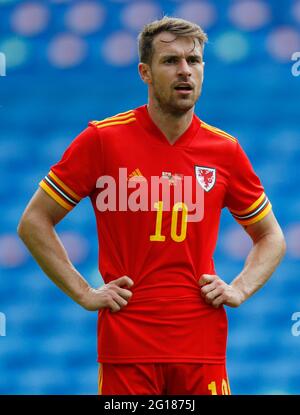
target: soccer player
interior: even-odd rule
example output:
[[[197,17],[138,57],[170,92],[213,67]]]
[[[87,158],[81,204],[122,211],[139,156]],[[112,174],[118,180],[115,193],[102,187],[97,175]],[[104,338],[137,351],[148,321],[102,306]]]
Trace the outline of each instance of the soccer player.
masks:
[[[229,134],[200,120],[194,113],[195,104],[201,93],[204,66],[203,51],[207,36],[198,25],[181,19],[165,17],[145,26],[139,37],[139,74],[148,87],[148,104],[89,124],[69,146],[58,163],[53,165],[24,212],[18,228],[19,234],[44,272],[68,295],[87,310],[98,310],[99,394],[230,394],[226,369],[227,320],[224,306],[237,307],[263,286],[272,274],[285,252],[285,241],[262,185],[237,139]],[[55,230],[55,225],[87,195],[91,200],[96,218],[100,249],[99,269],[105,284],[94,290],[73,266]],[[213,259],[221,212],[225,206],[253,240],[253,245],[243,269],[229,284],[216,274]],[[169,205],[165,192],[166,188],[169,192]],[[178,189],[184,189],[180,200]],[[155,178],[160,180],[155,190]]]

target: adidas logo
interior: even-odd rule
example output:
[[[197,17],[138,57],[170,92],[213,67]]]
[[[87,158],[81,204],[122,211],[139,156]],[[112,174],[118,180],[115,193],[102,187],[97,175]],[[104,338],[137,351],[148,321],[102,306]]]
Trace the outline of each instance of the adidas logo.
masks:
[[[128,179],[129,180],[133,178],[143,177],[143,176],[140,170],[138,168],[136,169],[129,174]]]

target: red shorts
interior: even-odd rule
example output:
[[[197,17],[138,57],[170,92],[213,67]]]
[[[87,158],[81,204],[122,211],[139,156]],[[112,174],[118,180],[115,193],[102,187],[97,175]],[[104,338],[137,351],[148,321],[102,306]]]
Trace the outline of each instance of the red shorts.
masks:
[[[121,364],[99,363],[98,393],[101,395],[201,395],[230,395],[230,389],[225,364],[175,363],[153,363]]]

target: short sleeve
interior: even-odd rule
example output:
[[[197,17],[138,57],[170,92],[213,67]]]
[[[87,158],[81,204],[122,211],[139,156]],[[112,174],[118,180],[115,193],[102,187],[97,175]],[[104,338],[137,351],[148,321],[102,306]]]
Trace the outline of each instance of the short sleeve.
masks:
[[[96,182],[101,174],[101,161],[102,159],[100,138],[96,130],[93,126],[89,126],[77,136],[66,150],[59,162],[52,166],[48,174],[39,184],[42,189],[58,203],[63,207],[69,211],[73,209],[81,199],[91,194],[96,186]]]
[[[229,210],[237,222],[245,226],[258,222],[268,214],[272,207],[265,193],[259,178],[254,171],[252,166],[247,156],[239,144],[237,142],[237,147],[231,174],[229,178],[224,204]]]

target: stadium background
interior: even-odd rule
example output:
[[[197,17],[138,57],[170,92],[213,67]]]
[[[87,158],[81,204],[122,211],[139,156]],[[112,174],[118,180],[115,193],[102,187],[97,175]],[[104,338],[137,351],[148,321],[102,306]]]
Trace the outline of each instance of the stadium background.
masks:
[[[115,0],[107,1],[68,1],[58,0],[49,2],[0,0],[0,50],[7,58],[6,76],[0,76],[0,181],[0,311],[6,315],[6,336],[0,336],[0,394],[93,394],[97,392],[96,336],[96,314],[85,311],[63,294],[42,273],[16,235],[16,227],[23,209],[51,164],[58,160],[68,143],[93,119],[98,119],[144,104],[146,100],[146,88],[137,75],[136,35],[143,24],[163,15],[180,16],[202,24],[210,39],[205,51],[206,68],[204,90],[196,111],[200,118],[238,137],[262,180],[287,240],[287,253],[283,262],[267,285],[238,309],[228,309],[229,322],[228,367],[232,392],[238,394],[300,394],[300,337],[292,319],[293,313],[300,311],[299,296],[300,220],[299,172],[300,150],[299,117],[300,78],[292,75],[292,54],[300,49],[300,1],[251,0],[227,1],[208,0],[202,1]],[[94,287],[102,283],[97,270],[97,243],[94,217],[89,203],[86,199],[58,226],[58,230],[73,262]],[[239,271],[250,247],[250,241],[228,213],[224,211],[215,258],[218,273],[229,282]]]

